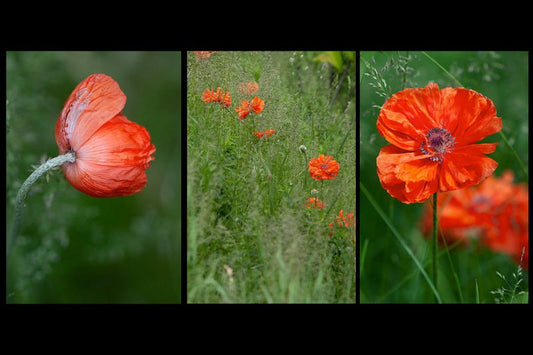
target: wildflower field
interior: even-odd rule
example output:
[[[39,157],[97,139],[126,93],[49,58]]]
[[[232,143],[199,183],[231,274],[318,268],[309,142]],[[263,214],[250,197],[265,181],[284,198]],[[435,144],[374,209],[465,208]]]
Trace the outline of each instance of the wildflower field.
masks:
[[[181,298],[180,222],[181,166],[180,136],[181,56],[179,52],[6,52],[6,85],[6,235],[13,236],[8,239],[6,303],[179,303]],[[44,162],[67,152],[76,154],[76,161],[49,171],[33,184],[26,198],[18,233],[12,234],[17,193],[28,176]]]
[[[355,52],[187,52],[187,303],[355,303],[355,210],[356,170],[355,152]]]
[[[361,52],[360,74],[360,209],[360,299],[362,303],[522,303],[528,301],[528,89],[528,52],[410,52]]]

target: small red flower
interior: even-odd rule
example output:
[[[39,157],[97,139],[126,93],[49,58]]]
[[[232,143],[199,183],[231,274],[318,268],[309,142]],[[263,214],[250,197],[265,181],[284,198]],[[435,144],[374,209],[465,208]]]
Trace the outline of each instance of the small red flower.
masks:
[[[309,163],[309,169],[310,175],[313,179],[318,180],[329,180],[334,179],[337,175],[340,167],[339,163],[332,158],[332,156],[325,156],[321,153],[319,157],[311,159]]]
[[[434,82],[423,88],[409,88],[395,94],[383,105],[377,120],[377,130],[391,144],[382,148],[377,158],[377,172],[382,186],[393,197],[405,203],[423,202],[436,192],[445,192],[476,185],[492,174],[498,164],[484,154],[495,152],[497,143],[475,144],[480,140],[502,130],[502,119],[496,116],[496,108],[491,100],[472,90],[461,88],[445,88],[441,90]]]
[[[212,54],[219,52],[220,51],[194,51],[194,53],[197,59],[205,59],[209,58]]]
[[[62,167],[67,180],[78,190],[94,197],[127,196],[141,191],[147,182],[146,170],[154,159],[151,155],[155,152],[155,147],[150,141],[150,135],[145,128],[129,120],[120,112],[126,104],[126,97],[114,80],[105,74],[93,74],[78,84],[67,100],[56,123],[55,136],[60,155],[70,151],[74,152],[76,160],[72,163],[64,163]]]
[[[218,103],[227,108],[231,105],[231,97],[229,91],[224,92],[222,88],[217,86],[216,91],[216,92],[208,88],[203,92],[201,100],[207,103],[214,102]]]
[[[276,131],[272,129],[268,129],[262,132],[254,131],[254,135],[259,139],[265,136],[266,137],[271,137],[275,132]]]
[[[353,242],[355,242],[355,224],[356,222],[354,213],[348,213],[345,215],[342,209],[341,209],[338,214],[335,218],[335,221],[328,224],[329,228],[330,229],[328,234],[330,237],[333,236],[334,232],[336,226],[341,227],[343,227],[351,230],[353,234]]]
[[[256,96],[250,102],[245,100],[241,100],[241,106],[237,107],[236,110],[238,113],[238,118],[242,120],[247,117],[250,112],[255,112],[253,113],[258,114],[262,112],[264,108],[265,104],[263,100],[262,100]]]
[[[240,92],[244,94],[251,95],[255,94],[258,90],[259,88],[258,83],[254,81],[255,82],[244,82],[238,85],[238,88]]]
[[[315,208],[322,209],[323,209],[324,205],[323,201],[322,203],[318,198],[311,197],[306,199],[307,201],[306,207],[308,208],[317,209]]]

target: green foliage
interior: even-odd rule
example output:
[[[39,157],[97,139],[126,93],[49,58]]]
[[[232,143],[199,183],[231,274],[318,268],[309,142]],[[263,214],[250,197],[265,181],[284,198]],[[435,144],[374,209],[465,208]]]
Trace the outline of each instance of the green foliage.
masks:
[[[528,53],[521,52],[361,52],[360,139],[361,181],[411,250],[427,271],[431,271],[431,245],[430,236],[424,236],[420,230],[423,204],[406,205],[393,198],[381,187],[376,170],[376,158],[380,149],[389,143],[377,132],[376,122],[380,107],[394,93],[408,87],[424,87],[430,82],[435,82],[441,87],[458,86],[454,77],[466,87],[477,91],[493,100],[503,124],[503,131],[527,168],[528,160]],[[364,262],[361,266],[361,303],[417,303],[434,302],[435,298],[423,275],[414,263],[411,256],[404,250],[366,196],[360,196],[361,246],[364,251]],[[509,293],[492,294],[491,290],[501,290],[502,279],[499,275],[511,275],[517,267],[508,256],[491,252],[475,241],[467,247],[448,245],[449,252],[444,248],[439,249],[438,268],[438,291],[444,303],[466,303],[509,302]],[[527,182],[526,177],[512,151],[499,135],[493,135],[485,141],[499,143],[496,152],[489,156],[499,163],[494,175],[500,176],[505,169],[513,170],[516,182]],[[523,289],[527,289],[528,273],[523,271],[519,285]],[[515,302],[524,297],[518,290],[513,299]],[[507,291],[514,289],[507,285]],[[434,63],[428,56],[439,64]]]
[[[7,52],[6,125],[7,231],[12,223],[14,199],[21,184],[30,174],[34,167],[49,158],[59,155],[54,136],[55,123],[67,98],[78,83],[92,73],[101,72],[114,77],[128,98],[123,113],[131,119],[147,128],[156,147],[155,159],[147,171],[148,183],[141,193],[128,197],[98,199],[87,196],[71,187],[58,168],[41,178],[32,188],[26,201],[20,233],[17,237],[7,262],[7,303],[180,303],[180,159],[180,54],[151,52]]]
[[[329,67],[312,60],[317,53],[297,52],[219,52],[204,60],[197,60],[192,52],[187,55],[187,95],[187,234],[187,298],[189,303],[268,303],[355,302],[355,245],[350,239],[350,231],[339,228],[330,239],[328,225],[341,208],[346,212],[355,212],[355,90],[352,80],[341,80],[341,74],[330,76]],[[338,177],[322,184],[311,179],[307,171],[307,160],[321,153],[333,155],[341,166]],[[265,102],[264,111],[258,116],[251,114],[241,122],[234,111],[241,101],[252,98],[237,91],[239,83],[258,79],[259,89],[256,95]],[[215,103],[204,103],[200,98],[206,88],[214,89],[219,86],[231,92],[232,106],[226,109]],[[327,204],[322,210],[306,209],[306,198],[311,196],[311,189],[318,189],[318,198]],[[252,132],[276,129],[275,135],[258,140]],[[330,105],[340,82],[336,103]],[[298,149],[302,145],[307,147],[307,157]],[[354,77],[355,68],[352,64],[349,76]]]

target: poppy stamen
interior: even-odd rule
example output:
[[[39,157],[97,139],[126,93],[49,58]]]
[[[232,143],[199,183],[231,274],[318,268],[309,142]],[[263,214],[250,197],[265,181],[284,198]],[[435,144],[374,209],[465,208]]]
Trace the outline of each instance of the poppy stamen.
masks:
[[[425,141],[422,142],[420,148],[421,152],[426,155],[432,155],[428,158],[432,161],[438,161],[441,165],[444,155],[449,152],[452,152],[455,145],[455,137],[450,134],[446,129],[442,128],[433,128],[428,131],[425,137]]]

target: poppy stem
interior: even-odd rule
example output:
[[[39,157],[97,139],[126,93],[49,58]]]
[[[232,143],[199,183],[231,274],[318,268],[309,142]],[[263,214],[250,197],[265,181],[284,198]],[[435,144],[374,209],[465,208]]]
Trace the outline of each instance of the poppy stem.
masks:
[[[432,239],[433,247],[432,260],[433,266],[432,270],[433,274],[433,283],[436,289],[437,287],[437,245],[438,239],[437,241],[438,236],[437,233],[438,229],[437,210],[437,192],[435,192],[433,196],[433,232]]]
[[[15,212],[14,221],[7,239],[6,250],[6,255],[9,253],[11,245],[19,230],[22,218],[22,214],[26,197],[33,184],[43,175],[48,171],[67,162],[73,163],[76,159],[74,152],[70,151],[64,154],[48,160],[40,166],[24,181],[17,194],[15,204]]]

